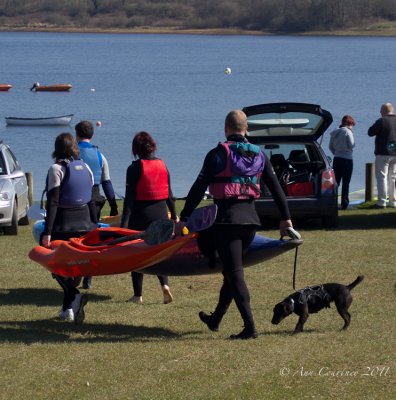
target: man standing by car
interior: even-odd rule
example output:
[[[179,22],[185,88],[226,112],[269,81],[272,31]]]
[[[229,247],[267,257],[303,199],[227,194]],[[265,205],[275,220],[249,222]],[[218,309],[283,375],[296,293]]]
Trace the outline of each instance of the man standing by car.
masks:
[[[376,204],[376,208],[386,208],[387,197],[389,193],[389,207],[396,207],[396,192],[395,188],[396,172],[396,151],[388,148],[388,144],[393,141],[396,141],[396,117],[392,103],[386,103],[382,105],[380,110],[381,116],[368,130],[368,135],[371,137],[375,136],[375,148],[374,152],[375,156],[375,170],[378,194],[378,200]]]
[[[254,199],[260,197],[260,179],[261,177],[272,193],[281,214],[280,232],[282,236],[287,236],[287,228],[292,227],[289,211],[285,195],[281,187],[270,162],[259,146],[249,143],[245,137],[247,133],[248,124],[246,114],[240,110],[233,110],[226,116],[224,129],[226,138],[225,143],[220,143],[206,155],[202,168],[195,182],[189,192],[183,209],[180,214],[180,220],[177,231],[181,231],[184,223],[201,201],[208,186],[218,210],[214,226],[201,234],[209,235],[211,239],[206,241],[212,244],[217,251],[222,262],[223,284],[221,288],[219,300],[214,312],[210,315],[200,311],[199,317],[211,331],[217,331],[223,317],[234,299],[244,324],[244,328],[239,334],[231,335],[230,339],[252,339],[258,336],[251,311],[249,290],[244,279],[243,262],[243,255],[255,236],[255,232],[260,226],[260,220],[256,212]]]
[[[100,213],[105,201],[104,197],[100,193],[100,183],[110,206],[110,216],[118,215],[118,208],[115,197],[115,193],[110,178],[108,163],[103,154],[99,151],[97,146],[94,146],[91,142],[94,132],[93,125],[88,121],[80,121],[75,127],[76,137],[80,152],[81,159],[89,166],[93,173],[94,177],[94,184],[92,190],[92,198],[95,203],[97,214],[97,220],[99,221],[100,217]],[[88,289],[92,287],[92,281],[91,277],[84,277],[83,284],[83,288]]]

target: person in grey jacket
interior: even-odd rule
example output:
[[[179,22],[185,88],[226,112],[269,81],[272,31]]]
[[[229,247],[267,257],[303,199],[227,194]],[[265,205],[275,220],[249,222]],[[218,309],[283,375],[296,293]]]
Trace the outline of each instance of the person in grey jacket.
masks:
[[[349,202],[349,186],[353,170],[353,159],[352,155],[355,144],[354,136],[352,130],[355,125],[355,121],[351,115],[345,115],[342,119],[341,124],[338,129],[335,130],[330,133],[330,137],[329,148],[334,156],[333,165],[337,184],[339,187],[342,180],[341,203],[341,209],[343,210],[347,209]]]
[[[380,112],[381,116],[369,129],[367,134],[371,137],[375,136],[375,148],[374,152],[375,156],[375,170],[378,194],[378,200],[376,204],[376,208],[386,208],[388,193],[389,195],[389,206],[395,208],[396,206],[396,192],[395,188],[396,174],[396,151],[387,146],[392,142],[396,141],[396,116],[394,113],[394,106],[390,103],[386,103],[381,106]]]

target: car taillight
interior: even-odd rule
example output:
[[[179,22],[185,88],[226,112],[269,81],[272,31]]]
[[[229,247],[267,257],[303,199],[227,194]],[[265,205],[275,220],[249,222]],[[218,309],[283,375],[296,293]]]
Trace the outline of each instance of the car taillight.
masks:
[[[322,173],[321,188],[322,191],[329,190],[329,189],[333,190],[335,185],[335,175],[333,170],[326,170]]]

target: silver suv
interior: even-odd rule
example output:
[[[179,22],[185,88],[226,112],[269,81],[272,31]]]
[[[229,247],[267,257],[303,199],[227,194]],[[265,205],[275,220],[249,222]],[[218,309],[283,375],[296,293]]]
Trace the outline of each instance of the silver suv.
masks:
[[[18,231],[18,225],[29,225],[29,220],[28,213],[29,207],[28,186],[26,177],[19,164],[15,156],[7,145],[0,140],[0,231],[3,230],[4,234],[11,235],[17,235]]]

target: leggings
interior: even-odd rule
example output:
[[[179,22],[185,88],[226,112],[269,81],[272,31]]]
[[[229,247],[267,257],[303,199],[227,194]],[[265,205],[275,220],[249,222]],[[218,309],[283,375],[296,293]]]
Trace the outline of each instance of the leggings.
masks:
[[[342,180],[341,201],[341,208],[346,209],[349,204],[349,186],[353,170],[353,162],[351,159],[347,159],[339,157],[334,157],[333,163],[333,167],[335,174],[337,184],[339,187]]]
[[[215,225],[213,230],[214,236],[214,242],[223,266],[223,284],[220,291],[218,304],[212,316],[219,323],[227,311],[233,299],[234,300],[246,327],[254,327],[253,317],[250,306],[250,295],[244,278],[243,263],[242,261],[244,252],[246,251],[253,239],[257,228],[253,225]]]
[[[134,292],[134,296],[140,297],[142,296],[143,282],[143,274],[138,272],[131,272],[133,287]],[[161,285],[161,286],[168,285],[168,276],[162,276],[158,275],[157,278],[158,278]]]
[[[78,289],[75,286],[75,278],[65,277],[53,274],[52,276],[58,283],[62,288],[64,292],[63,303],[62,310],[64,311],[67,309],[71,308],[72,303],[75,298],[76,294],[80,293]]]
[[[56,280],[63,290],[64,292],[62,310],[64,311],[67,309],[71,308],[72,303],[75,298],[76,294],[80,293],[76,286],[77,282],[78,282],[77,278],[66,277],[58,275],[52,274],[52,277]],[[76,232],[72,233],[60,232],[54,232],[51,236],[51,240],[67,240],[73,237],[78,237],[88,232]]]

